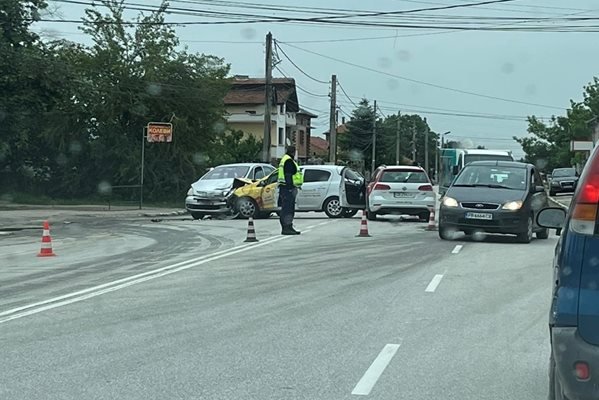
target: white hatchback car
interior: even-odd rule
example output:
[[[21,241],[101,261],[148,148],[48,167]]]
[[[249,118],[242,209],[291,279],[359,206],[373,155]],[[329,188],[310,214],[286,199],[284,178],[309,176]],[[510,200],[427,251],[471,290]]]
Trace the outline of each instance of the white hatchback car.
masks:
[[[342,190],[342,207],[366,209],[368,220],[375,220],[378,215],[385,215],[389,214],[418,216],[421,220],[425,221],[429,220],[430,211],[435,205],[436,195],[433,190],[433,186],[427,174],[422,168],[413,166],[382,166],[376,168],[371,181],[365,188],[366,196],[359,196],[364,188],[360,187],[360,183],[345,179],[345,186]]]

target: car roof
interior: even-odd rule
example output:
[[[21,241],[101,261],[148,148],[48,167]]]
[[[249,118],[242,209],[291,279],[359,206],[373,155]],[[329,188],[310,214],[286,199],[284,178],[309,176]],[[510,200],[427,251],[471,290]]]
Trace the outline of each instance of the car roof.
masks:
[[[384,169],[401,169],[415,171],[423,171],[425,170],[421,167],[416,166],[400,165],[388,165],[390,166],[384,165],[382,165],[378,167]]]
[[[507,150],[499,150],[479,149],[464,149],[464,152],[468,154],[475,155],[511,155],[511,152]]]
[[[268,166],[274,168],[272,165],[264,163],[234,163],[230,164],[224,164],[214,167],[216,168],[229,167],[244,166],[248,166],[248,167],[260,165],[261,166]]]
[[[323,164],[325,165],[304,165],[300,166],[300,168],[305,169],[317,169],[331,171],[335,171],[340,174],[344,167],[339,165],[329,165]]]
[[[506,161],[490,160],[485,161],[474,161],[467,164],[466,166],[494,166],[503,167],[522,168],[522,169],[535,167],[531,164],[514,161]]]

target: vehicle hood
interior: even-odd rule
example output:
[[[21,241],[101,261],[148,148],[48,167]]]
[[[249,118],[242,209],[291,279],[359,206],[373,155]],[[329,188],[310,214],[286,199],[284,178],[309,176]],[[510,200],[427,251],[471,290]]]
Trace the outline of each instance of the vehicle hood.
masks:
[[[503,203],[511,201],[521,201],[525,200],[526,192],[522,190],[516,190],[496,188],[480,187],[450,187],[446,194],[447,197],[451,197],[455,199],[459,202],[483,202],[503,204]]]
[[[570,181],[577,181],[579,177],[573,176],[569,177],[561,177],[551,178],[552,183],[553,182]]]

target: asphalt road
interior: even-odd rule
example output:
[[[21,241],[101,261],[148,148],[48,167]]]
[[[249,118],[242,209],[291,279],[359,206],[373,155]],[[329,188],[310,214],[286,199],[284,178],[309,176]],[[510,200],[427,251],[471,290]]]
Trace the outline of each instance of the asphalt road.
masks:
[[[57,258],[37,259],[40,232],[24,231],[0,239],[0,399],[351,399],[365,397],[376,399],[494,399],[535,400],[547,397],[549,351],[547,325],[552,275],[551,260],[557,237],[521,245],[508,237],[488,237],[482,243],[463,238],[448,242],[425,230],[425,224],[394,219],[369,222],[371,238],[358,238],[360,218],[331,220],[319,214],[304,214],[295,223],[304,234],[296,237],[279,236],[277,219],[256,220],[257,243],[245,244],[246,221],[194,221],[182,218],[164,218],[160,223],[141,218],[118,218],[56,225],[52,231]]]

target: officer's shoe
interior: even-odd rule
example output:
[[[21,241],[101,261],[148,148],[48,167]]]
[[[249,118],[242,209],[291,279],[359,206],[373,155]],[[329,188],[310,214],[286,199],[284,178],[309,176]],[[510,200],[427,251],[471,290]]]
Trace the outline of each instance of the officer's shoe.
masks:
[[[291,226],[286,226],[282,228],[282,230],[281,234],[284,235],[298,235],[301,233],[297,231]]]
[[[290,231],[293,231],[295,235],[300,235],[301,233],[302,232],[298,231],[292,226],[290,229],[292,230]]]

